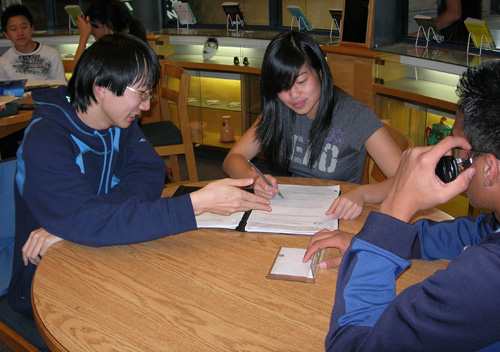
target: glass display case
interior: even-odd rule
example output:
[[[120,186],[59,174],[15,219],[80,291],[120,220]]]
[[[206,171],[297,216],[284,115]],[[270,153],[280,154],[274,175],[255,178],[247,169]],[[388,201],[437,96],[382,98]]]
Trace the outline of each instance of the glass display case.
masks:
[[[250,126],[256,119],[260,112],[259,75],[224,72],[216,72],[200,70],[187,70],[190,75],[190,86],[188,100],[188,112],[192,133],[193,143],[220,148],[230,148]],[[222,119],[230,117],[230,125],[234,133],[234,139],[221,138]]]
[[[455,118],[455,114],[412,103],[388,96],[380,96],[381,114],[380,118],[390,120],[390,125],[407,135],[413,142],[415,146],[433,145],[451,133],[451,129],[454,123]]]
[[[157,40],[156,51],[160,58],[170,61],[182,62],[207,66],[222,65],[227,67],[214,68],[220,70],[235,71],[239,68],[246,68],[247,71],[253,68],[252,73],[260,73],[260,69],[265,50],[271,39],[279,33],[277,32],[233,31],[222,30],[194,29],[180,28],[182,29],[164,29],[153,33],[158,36]],[[214,39],[218,46],[214,56],[209,59],[204,58],[203,53],[205,44],[209,38]],[[248,64],[244,65],[243,61],[246,56],[248,59]],[[238,64],[235,65],[234,57],[238,57]]]
[[[456,88],[461,74],[470,66],[476,66],[480,61],[488,58],[471,55],[462,52],[432,48],[424,48],[411,45],[398,44],[384,50],[382,54],[375,59],[375,68],[373,90],[377,95],[378,117],[390,120],[392,126],[407,134],[417,146],[422,145],[434,144],[449,134],[455,118],[458,98],[456,94]]]
[[[188,113],[190,122],[190,126],[194,127],[192,135],[193,142],[209,146],[224,148],[230,148],[241,136],[248,127],[248,122],[244,112],[246,108],[245,94],[242,89],[242,81],[241,74],[224,72],[214,72],[194,70],[188,70],[191,77],[188,101]],[[234,133],[234,140],[225,138],[221,138],[221,131],[223,119],[230,116],[230,123]]]
[[[290,5],[299,6],[310,21],[315,30],[331,30],[332,18],[328,9],[337,9],[342,10],[344,5],[344,0],[331,0],[327,1],[321,0],[281,0],[282,27],[291,27],[292,21],[292,16],[286,7]],[[293,27],[297,28],[297,23],[295,22]]]
[[[327,60],[336,85],[370,107],[379,118],[389,120],[393,126],[410,137],[417,146],[427,144],[429,135],[433,127],[446,129],[453,124],[457,108],[456,88],[461,74],[469,67],[474,67],[485,61],[496,59],[492,57],[473,55],[458,51],[439,48],[429,48],[400,43],[375,49],[351,48],[340,46],[326,46],[322,48],[327,54]]]
[[[398,44],[385,47],[380,47],[375,50],[346,48],[339,46],[324,47],[335,84],[373,109],[379,118],[389,120],[391,125],[411,138],[416,147],[436,143],[451,131],[456,114],[458,98],[455,93],[460,74],[469,67],[474,67],[481,61],[493,59],[444,49],[414,47],[416,45]],[[453,216],[467,215],[470,211],[467,196],[459,195],[439,208]]]
[[[194,30],[182,29],[178,31],[164,30],[158,32],[156,51],[161,59],[187,69],[191,77],[188,108],[189,117],[193,132],[193,142],[207,146],[222,148],[230,148],[250,126],[255,120],[260,112],[260,69],[265,50],[270,41],[277,33],[267,32],[256,33],[245,31],[235,32],[207,30]],[[221,142],[221,132],[223,117],[230,116],[231,126],[234,133],[234,143],[224,138]],[[205,44],[209,38],[215,39],[218,45],[215,55],[208,59],[203,56]]]
[[[260,74],[263,56],[269,43],[279,32],[256,31],[233,31],[209,29],[165,29],[153,33],[157,36],[155,48],[160,59],[187,69],[191,76],[188,114],[194,130],[194,142],[207,146],[222,148],[230,148],[234,143],[220,141],[220,136],[223,116],[230,116],[236,142],[257,118],[260,113]],[[207,59],[202,55],[208,38],[217,40],[217,49],[214,56]],[[328,44],[330,40],[329,36],[321,36],[315,35],[316,40],[321,44]]]
[[[469,17],[484,20],[487,24],[491,33],[494,38],[497,45],[500,43],[500,10],[498,1],[484,0],[477,0],[463,3],[458,11],[463,12],[457,21],[453,23],[447,28],[442,28],[442,22],[439,28],[444,37],[443,43],[456,46],[461,45],[461,50],[465,52],[468,38],[468,32],[463,24],[463,20]],[[452,16],[453,18],[454,13],[446,12],[446,2],[435,0],[406,0],[406,6],[400,6],[401,12],[400,16],[402,35],[408,34],[409,40],[413,39],[412,35],[418,31],[418,26],[414,18],[417,14],[431,17],[435,19],[441,16]]]

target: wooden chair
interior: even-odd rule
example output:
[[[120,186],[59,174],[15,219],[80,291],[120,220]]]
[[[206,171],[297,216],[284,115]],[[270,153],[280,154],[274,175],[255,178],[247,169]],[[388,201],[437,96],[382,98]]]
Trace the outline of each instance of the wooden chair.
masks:
[[[370,179],[380,182],[387,178],[369,155],[366,156],[364,169],[361,184],[366,184],[370,183]],[[401,150],[404,151],[414,146],[413,141],[408,137],[384,121],[384,126],[387,130],[392,138]]]
[[[172,172],[171,180],[174,182],[197,182],[198,178],[187,110],[187,105],[190,75],[183,69],[167,63],[163,63],[162,68],[162,75],[158,91],[160,101],[161,121],[143,124],[142,129],[145,135],[153,145],[160,156],[169,158]],[[188,180],[182,180],[181,177],[178,156],[183,154],[185,157],[188,176]],[[173,117],[178,120],[178,128],[173,121]],[[176,112],[176,116],[172,112]]]
[[[39,351],[39,349],[26,340],[4,323],[0,321],[0,342],[7,347],[13,351],[20,352],[35,352]]]

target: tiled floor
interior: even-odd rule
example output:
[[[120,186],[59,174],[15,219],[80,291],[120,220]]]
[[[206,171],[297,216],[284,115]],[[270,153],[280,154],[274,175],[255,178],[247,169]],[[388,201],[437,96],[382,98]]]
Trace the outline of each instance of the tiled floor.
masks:
[[[228,152],[224,150],[212,149],[208,149],[197,147],[195,150],[195,156],[197,168],[198,176],[200,181],[204,181],[218,179],[227,177],[227,175],[223,172],[222,168],[222,164],[227,153]]]

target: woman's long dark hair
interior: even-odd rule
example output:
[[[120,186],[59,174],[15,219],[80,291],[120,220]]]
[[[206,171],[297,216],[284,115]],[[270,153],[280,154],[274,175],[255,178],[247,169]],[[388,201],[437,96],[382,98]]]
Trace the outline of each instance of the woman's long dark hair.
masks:
[[[313,121],[309,136],[308,146],[310,153],[308,166],[312,167],[321,154],[332,118],[335,104],[334,87],[333,80],[324,55],[319,45],[313,37],[307,33],[298,31],[288,31],[280,34],[273,39],[266,50],[262,64],[260,85],[262,106],[262,118],[257,127],[257,138],[261,144],[261,148],[265,156],[279,172],[286,173],[288,169],[292,152],[292,124],[297,115],[294,111],[285,106],[278,97],[278,93],[292,88],[299,74],[301,67],[305,64],[317,74],[321,87],[321,94],[316,117]]]
[[[131,16],[125,8],[123,4],[117,0],[96,0],[89,6],[85,12],[85,17],[89,17],[91,21],[97,22],[107,26],[115,33],[124,33],[128,28],[128,33],[137,37],[147,43],[146,35],[146,31],[143,25],[136,19]]]

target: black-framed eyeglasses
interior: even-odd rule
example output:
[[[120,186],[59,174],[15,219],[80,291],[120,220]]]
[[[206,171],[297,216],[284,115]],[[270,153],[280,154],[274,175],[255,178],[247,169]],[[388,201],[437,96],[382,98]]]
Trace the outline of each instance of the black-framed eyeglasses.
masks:
[[[141,101],[144,102],[151,101],[156,98],[156,94],[150,92],[146,92],[140,91],[128,86],[126,86],[126,88],[141,96]]]
[[[481,152],[469,150],[455,149],[454,151],[454,155],[446,155],[442,157],[436,166],[435,170],[436,174],[443,182],[448,183],[456,179],[460,173],[464,171],[470,167],[476,159],[486,152]],[[461,155],[465,156],[467,157],[457,157]]]

